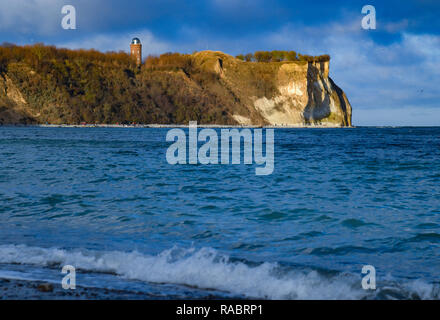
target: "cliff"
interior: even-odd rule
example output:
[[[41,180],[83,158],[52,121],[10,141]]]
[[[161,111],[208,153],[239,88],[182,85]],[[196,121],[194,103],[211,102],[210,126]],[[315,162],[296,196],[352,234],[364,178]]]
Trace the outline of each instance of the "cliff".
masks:
[[[301,126],[315,125],[326,126],[351,126],[351,106],[345,94],[329,77],[329,62],[245,62],[220,52],[204,51],[189,55],[177,55],[137,69],[129,57],[124,54],[104,54],[93,51],[74,51],[41,46],[37,47],[17,47],[9,50],[22,50],[20,59],[3,48],[0,52],[0,124],[32,123],[75,124],[82,122],[93,123],[132,123],[185,124],[194,119],[201,124]]]

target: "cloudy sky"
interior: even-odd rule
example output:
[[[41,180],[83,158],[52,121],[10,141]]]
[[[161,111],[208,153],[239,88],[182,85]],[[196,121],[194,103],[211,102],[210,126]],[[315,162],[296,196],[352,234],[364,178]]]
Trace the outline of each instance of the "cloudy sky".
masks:
[[[39,42],[72,48],[93,48],[104,51],[115,50],[128,50],[131,38],[136,36],[141,39],[145,55],[174,51],[190,53],[197,50],[219,50],[233,55],[261,50],[294,50],[306,54],[316,55],[329,53],[332,57],[330,75],[347,94],[353,107],[353,120],[355,125],[440,125],[440,0],[381,1],[275,0],[50,0],[0,0],[0,42],[27,44]],[[64,5],[72,5],[76,8],[77,30],[64,30],[61,26],[62,15],[61,10]],[[376,8],[377,30],[365,30],[360,26],[363,16],[361,12],[363,5],[372,5]]]

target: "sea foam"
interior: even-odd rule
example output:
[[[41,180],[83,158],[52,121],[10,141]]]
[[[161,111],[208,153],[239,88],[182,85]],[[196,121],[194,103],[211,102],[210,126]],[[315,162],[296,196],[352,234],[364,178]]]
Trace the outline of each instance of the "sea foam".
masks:
[[[101,252],[85,250],[74,250],[68,251],[64,249],[31,247],[23,245],[2,245],[0,249],[0,263],[27,264],[48,267],[71,265],[81,271],[110,273],[126,279],[137,280],[154,283],[173,284],[220,291],[248,298],[275,299],[366,299],[377,298],[377,292],[362,290],[359,276],[347,274],[325,275],[313,270],[306,271],[302,270],[286,269],[276,263],[263,263],[250,265],[243,262],[237,262],[211,248],[189,249],[174,248],[164,251],[157,255],[148,255],[137,252],[123,252],[117,251]],[[435,298],[433,286],[422,282],[413,282],[408,284],[406,289],[398,289],[406,296],[414,296],[427,299]],[[389,292],[397,289],[388,287]]]

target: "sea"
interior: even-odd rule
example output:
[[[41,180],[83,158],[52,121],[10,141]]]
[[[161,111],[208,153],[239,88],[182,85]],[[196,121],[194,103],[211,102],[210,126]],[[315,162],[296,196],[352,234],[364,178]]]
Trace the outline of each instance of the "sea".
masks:
[[[0,127],[0,279],[7,279],[0,286],[0,290],[11,290],[15,279],[26,282],[44,281],[61,288],[63,276],[62,268],[67,265],[75,267],[76,287],[95,290],[97,299],[101,298],[100,292],[113,299],[121,299],[120,292],[130,292],[145,299],[440,299],[440,127],[402,127],[316,128],[274,129],[274,170],[271,175],[259,176],[255,174],[255,165],[204,165],[200,164],[170,165],[166,159],[168,128],[50,128],[32,127]],[[19,289],[13,298],[26,298]],[[366,276],[371,286],[365,288]]]

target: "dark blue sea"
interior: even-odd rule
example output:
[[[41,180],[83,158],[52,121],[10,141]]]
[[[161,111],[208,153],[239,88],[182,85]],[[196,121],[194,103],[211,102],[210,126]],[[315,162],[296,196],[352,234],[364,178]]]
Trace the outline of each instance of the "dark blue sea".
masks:
[[[0,127],[0,278],[47,281],[61,286],[61,267],[72,264],[77,270],[76,286],[136,292],[146,299],[191,298],[334,299],[438,299],[440,279],[440,128],[275,129],[275,169],[271,176],[255,176],[255,165],[169,165],[164,154],[171,143],[166,141],[167,128],[76,128]],[[376,273],[376,290],[363,290],[361,268],[366,265],[374,266]]]

